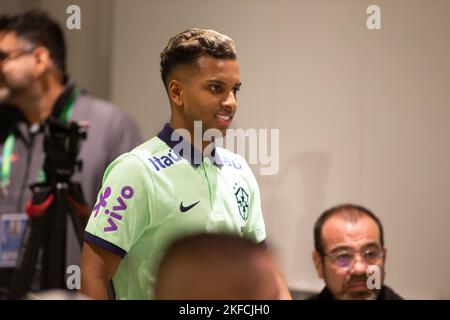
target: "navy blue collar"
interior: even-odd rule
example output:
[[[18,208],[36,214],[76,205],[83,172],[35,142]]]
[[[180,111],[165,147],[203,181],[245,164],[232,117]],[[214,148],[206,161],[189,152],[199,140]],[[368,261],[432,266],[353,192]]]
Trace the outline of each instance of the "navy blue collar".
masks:
[[[203,156],[201,152],[176,132],[170,127],[169,123],[166,123],[162,130],[158,133],[157,137],[165,143],[172,149],[180,156],[184,158],[197,168],[203,160]],[[209,158],[215,166],[222,166],[223,162],[218,153],[215,147],[214,147],[210,155],[205,156]],[[184,150],[190,150],[190,154],[182,151]]]

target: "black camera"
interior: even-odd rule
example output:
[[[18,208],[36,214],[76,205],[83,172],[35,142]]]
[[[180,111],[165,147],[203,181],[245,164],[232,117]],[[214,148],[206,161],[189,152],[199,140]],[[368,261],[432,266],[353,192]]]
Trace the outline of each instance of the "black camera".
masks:
[[[79,153],[82,141],[86,139],[87,135],[87,127],[74,122],[63,123],[51,116],[44,124],[44,144],[45,158],[43,166],[47,181],[51,182],[58,181],[68,181],[75,171],[76,170],[81,170],[82,164],[81,160],[76,159]]]

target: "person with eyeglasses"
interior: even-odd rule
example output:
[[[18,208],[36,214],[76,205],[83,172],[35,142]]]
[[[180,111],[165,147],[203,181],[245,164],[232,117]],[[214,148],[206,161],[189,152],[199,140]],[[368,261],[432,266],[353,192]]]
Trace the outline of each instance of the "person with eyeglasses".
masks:
[[[82,142],[79,158],[83,161],[82,169],[74,175],[73,180],[80,182],[88,205],[92,208],[101,185],[103,173],[109,163],[121,154],[130,150],[142,142],[140,131],[135,121],[119,109],[108,102],[92,96],[80,88],[70,77],[66,69],[66,48],[63,31],[56,21],[42,11],[33,10],[13,15],[0,15],[0,210],[0,223],[7,226],[6,216],[16,220],[13,215],[24,216],[25,205],[31,196],[30,185],[36,182],[45,182],[42,168],[45,155],[43,143],[44,139],[43,124],[51,117],[62,122],[89,122],[87,139]],[[81,253],[75,233],[68,229],[67,265],[78,265]],[[3,260],[4,255],[0,255],[0,287],[7,287],[11,276],[14,259]],[[13,254],[19,248],[9,248]],[[4,234],[2,239],[8,236]]]
[[[398,300],[402,298],[390,288],[384,284],[386,255],[387,250],[384,244],[383,228],[379,218],[368,209],[358,205],[350,204],[343,204],[326,210],[317,220],[314,227],[314,241],[315,249],[312,256],[318,276],[325,281],[325,288],[318,294],[311,296],[309,300]]]

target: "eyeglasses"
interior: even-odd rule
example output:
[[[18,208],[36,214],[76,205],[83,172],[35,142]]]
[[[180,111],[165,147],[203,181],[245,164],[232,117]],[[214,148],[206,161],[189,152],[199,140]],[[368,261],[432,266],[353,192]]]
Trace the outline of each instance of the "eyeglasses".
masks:
[[[2,50],[0,50],[0,63],[10,59],[14,59],[26,54],[29,54],[33,52],[35,48],[26,50],[20,49],[16,49],[9,51],[11,52],[6,52]]]
[[[380,248],[376,247],[370,248],[364,248],[359,252],[355,252],[351,250],[342,250],[329,254],[322,254],[322,256],[330,258],[335,265],[341,268],[348,268],[352,266],[356,255],[358,255],[363,258],[364,261],[369,265],[375,265],[380,261],[384,254]]]

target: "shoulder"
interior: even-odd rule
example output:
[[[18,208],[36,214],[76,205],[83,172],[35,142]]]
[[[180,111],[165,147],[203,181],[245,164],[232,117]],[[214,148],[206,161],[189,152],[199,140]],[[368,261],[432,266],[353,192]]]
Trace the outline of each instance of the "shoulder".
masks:
[[[402,300],[404,299],[393,290],[389,287],[385,285],[384,284],[379,295],[379,300]]]
[[[157,154],[165,152],[168,148],[158,137],[154,137],[150,139],[137,146],[129,152],[123,154],[114,160],[111,164],[111,166],[120,164],[125,163],[135,164],[139,162],[142,162],[142,158],[149,155]]]
[[[129,152],[132,155],[136,156],[137,158],[141,158],[144,156],[159,156],[164,154],[170,151],[171,150],[161,139],[156,136],[144,142],[133,149]]]
[[[110,164],[105,171],[102,183],[103,187],[108,187],[115,191],[121,190],[125,187],[129,187],[133,190],[139,190],[141,194],[144,194],[151,191],[153,187],[153,177],[148,167],[135,153],[130,152],[121,155]]]
[[[120,113],[120,111],[115,105],[110,102],[97,97],[95,97],[89,94],[84,93],[80,93],[76,100],[76,107],[80,109],[90,109],[94,108],[95,110],[93,111],[104,111],[112,113]]]
[[[159,138],[155,136],[131,150],[126,156],[126,158],[133,158],[133,162],[138,161],[140,162],[140,168],[145,167],[148,173],[160,171],[162,168],[166,168],[179,161],[181,157],[175,155],[172,149],[168,146]]]
[[[124,173],[129,177],[138,176],[142,174],[142,170],[145,167],[140,159],[136,155],[131,152],[123,154],[110,163],[105,172],[105,177],[117,176],[117,174]]]
[[[98,119],[112,121],[124,121],[134,123],[134,121],[122,110],[112,103],[108,101],[84,93],[79,95],[75,103],[74,117],[83,120],[94,120]]]

